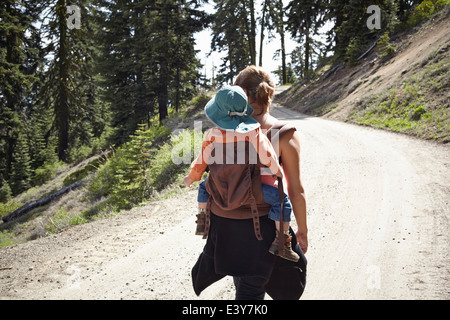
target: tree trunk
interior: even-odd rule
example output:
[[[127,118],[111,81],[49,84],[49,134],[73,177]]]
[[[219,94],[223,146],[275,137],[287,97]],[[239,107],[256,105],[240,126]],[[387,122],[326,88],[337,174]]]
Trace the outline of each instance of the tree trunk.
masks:
[[[177,114],[179,110],[179,108],[181,97],[181,81],[180,68],[181,67],[177,66],[176,72],[175,85],[176,91],[175,104],[175,108]]]
[[[251,63],[252,65],[256,65],[256,26],[255,13],[255,9],[254,0],[250,0],[250,14],[251,18],[250,25],[250,32],[249,36],[250,48],[250,53]]]
[[[69,129],[69,117],[68,94],[68,72],[69,64],[67,60],[68,52],[66,16],[65,15],[66,9],[65,0],[58,0],[56,14],[57,14],[59,34],[59,49],[57,54],[59,75],[57,98],[55,102],[55,116],[56,126],[58,129],[58,156],[60,160],[65,161],[66,159],[66,151],[68,147]]]
[[[265,22],[265,18],[267,7],[267,1],[269,0],[265,0],[263,5],[263,9],[261,22],[260,37],[260,48],[259,53],[260,51],[259,58],[259,66],[263,67],[262,66],[263,50],[264,36]]]
[[[307,79],[309,78],[310,60],[311,52],[310,54],[310,50],[311,44],[310,46],[311,41],[310,34],[310,22],[308,17],[305,22],[305,26],[304,30],[305,34],[305,65],[304,67],[305,71],[305,75]]]
[[[163,61],[160,62],[161,64],[160,70],[159,85],[158,99],[159,111],[159,118],[160,122],[167,118],[168,114],[168,77],[167,62],[165,61],[165,54],[163,60]]]
[[[282,0],[279,0],[278,3],[279,19],[278,23],[281,42],[281,47],[282,67],[282,77],[281,82],[283,85],[287,83],[287,77],[286,60],[285,39],[284,21],[283,8],[283,4]]]
[[[159,114],[159,118],[160,122],[167,118],[168,114],[168,89],[169,81],[168,68],[167,53],[162,48],[163,52],[160,53],[160,62],[159,60],[160,68],[159,85],[158,96]],[[169,31],[168,22],[168,9],[164,5],[162,9],[163,27],[163,35],[162,40],[164,45],[168,45],[168,40],[167,35]]]
[[[7,223],[24,215],[28,212],[36,208],[43,206],[56,199],[73,189],[77,188],[81,185],[83,181],[78,181],[74,183],[41,199],[33,201],[27,203],[23,206],[19,208],[7,216],[2,218],[3,222]]]

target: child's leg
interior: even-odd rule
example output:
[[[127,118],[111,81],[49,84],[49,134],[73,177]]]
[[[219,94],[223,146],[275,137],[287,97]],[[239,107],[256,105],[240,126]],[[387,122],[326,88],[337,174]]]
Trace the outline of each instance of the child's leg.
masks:
[[[291,261],[298,261],[299,257],[297,253],[292,250],[291,242],[290,238],[289,227],[291,218],[290,215],[292,208],[289,199],[286,194],[283,203],[283,233],[280,232],[281,228],[280,229],[281,222],[280,224],[281,205],[279,196],[278,189],[272,186],[262,185],[264,198],[264,201],[272,205],[271,209],[269,213],[269,218],[275,221],[277,231],[275,239],[269,249],[269,252]],[[281,253],[278,249],[280,240],[282,241],[284,249]]]
[[[269,212],[269,218],[275,222],[277,230],[280,231],[280,221],[281,205],[278,190],[276,187],[271,186],[262,184],[262,187],[264,199],[265,202],[271,205],[271,208]],[[292,207],[289,198],[285,193],[284,197],[283,208],[283,212],[284,230],[289,230],[289,224],[290,226]]]
[[[205,230],[205,225],[206,219],[205,219],[207,204],[209,198],[209,194],[206,190],[206,180],[199,184],[198,197],[197,196],[198,205],[198,210],[197,219],[196,224],[197,222],[196,231],[196,235],[203,235]]]
[[[284,193],[283,212],[283,218],[284,224],[283,224],[285,233],[289,233],[290,222],[291,220],[292,206],[289,197],[285,194]],[[278,223],[278,229],[276,230],[280,230],[279,227],[279,221]]]
[[[209,197],[209,194],[206,189],[206,183],[207,179],[204,180],[204,181],[199,184],[199,186],[197,200],[199,204],[199,209],[201,203],[201,208],[203,208],[203,206],[206,210],[206,205],[208,201]]]
[[[288,234],[289,232],[290,222],[283,222],[283,229],[285,234]],[[280,221],[275,221],[275,222],[276,229],[279,233],[281,229],[280,228]]]

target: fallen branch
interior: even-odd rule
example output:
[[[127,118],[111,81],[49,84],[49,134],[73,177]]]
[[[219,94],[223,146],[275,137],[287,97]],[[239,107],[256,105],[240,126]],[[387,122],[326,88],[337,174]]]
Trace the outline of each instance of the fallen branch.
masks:
[[[0,267],[0,271],[9,270],[14,269],[11,267]]]
[[[327,79],[331,74],[335,74],[342,69],[345,68],[345,64],[338,64],[331,69],[324,73],[323,80]]]
[[[367,51],[366,51],[355,60],[358,61],[364,58],[376,47],[379,40],[378,40],[372,44]]]
[[[45,205],[54,200],[58,198],[69,191],[76,188],[80,186],[83,181],[78,181],[74,183],[41,199],[29,202],[24,205],[13,212],[9,215],[2,218],[4,223],[11,221],[17,218],[38,207]]]

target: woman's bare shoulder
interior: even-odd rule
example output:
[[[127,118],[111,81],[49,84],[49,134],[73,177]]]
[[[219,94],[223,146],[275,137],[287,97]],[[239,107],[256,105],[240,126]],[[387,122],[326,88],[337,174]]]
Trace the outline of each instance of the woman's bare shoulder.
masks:
[[[294,152],[295,153],[299,153],[300,151],[300,136],[298,132],[295,128],[292,128],[292,130],[289,130],[284,134],[280,137],[280,154],[285,153],[285,154]]]

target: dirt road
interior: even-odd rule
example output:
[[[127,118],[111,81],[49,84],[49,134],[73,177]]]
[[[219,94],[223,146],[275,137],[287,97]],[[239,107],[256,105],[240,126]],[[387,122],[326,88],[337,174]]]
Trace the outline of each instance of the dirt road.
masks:
[[[302,141],[302,177],[306,189],[309,222],[308,281],[303,299],[450,299],[450,146],[438,145],[399,135],[338,122],[303,116],[291,110],[274,108],[273,114],[281,119],[292,121],[298,128]],[[195,191],[180,190],[178,198],[151,203],[108,219],[70,228],[61,233],[20,245],[0,249],[0,299],[234,299],[234,291],[231,279],[226,278],[206,290],[200,297],[196,297],[191,286],[190,271],[203,247],[204,240],[194,235]]]

